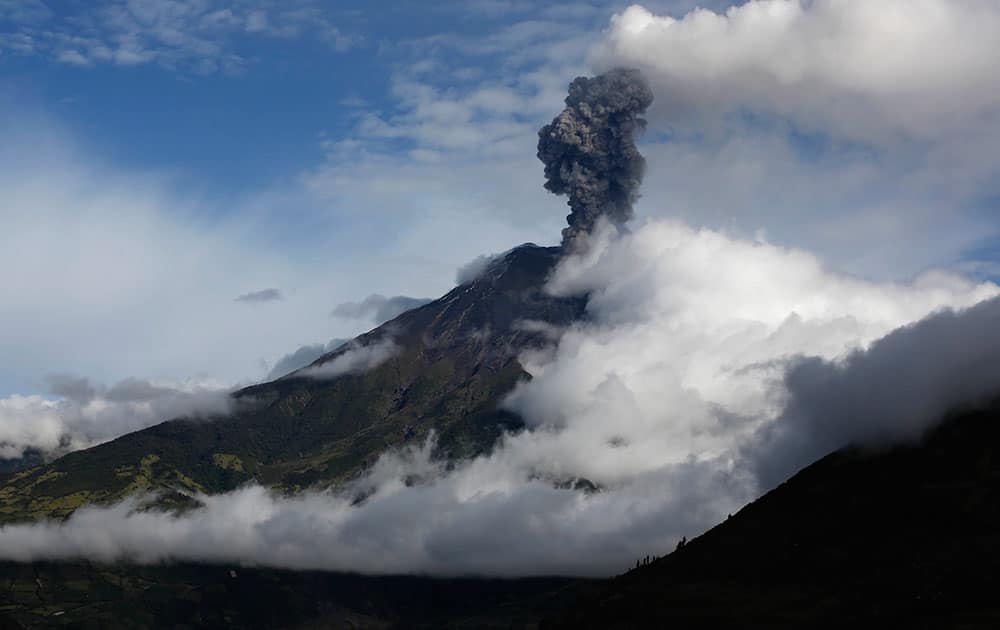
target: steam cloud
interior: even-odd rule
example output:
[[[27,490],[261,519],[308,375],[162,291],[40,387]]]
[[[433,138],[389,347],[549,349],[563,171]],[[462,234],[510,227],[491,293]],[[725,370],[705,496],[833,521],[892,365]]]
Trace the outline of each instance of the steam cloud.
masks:
[[[909,283],[875,283],[827,271],[813,255],[657,220],[622,236],[608,224],[591,235],[587,247],[563,259],[547,289],[559,295],[590,293],[590,318],[563,331],[551,351],[521,358],[533,378],[516,390],[507,403],[524,417],[528,430],[505,436],[491,453],[450,466],[433,458],[433,444],[384,455],[366,476],[340,492],[310,492],[288,498],[254,485],[227,494],[201,498],[204,507],[179,515],[136,510],[136,502],[83,509],[64,523],[17,525],[0,529],[0,557],[21,560],[76,557],[146,562],[194,560],[381,573],[528,575],[606,575],[625,569],[636,557],[664,551],[720,521],[804,461],[852,440],[893,440],[915,438],[941,417],[935,411],[990,396],[1000,381],[1000,354],[992,334],[1000,322],[1000,287],[941,272],[930,272]],[[373,343],[337,366],[360,370],[392,348]],[[600,490],[587,494],[570,488],[578,478],[590,481]],[[85,400],[89,388],[69,382],[64,389]]]
[[[572,246],[582,234],[590,233],[602,216],[619,228],[631,219],[645,169],[645,161],[635,145],[635,135],[646,127],[642,116],[653,100],[653,94],[647,82],[637,69],[615,69],[593,78],[578,77],[570,84],[565,109],[554,120],[539,131],[538,157],[545,165],[545,188],[556,194],[567,195],[571,213],[566,217],[569,225],[562,233],[564,246]]]

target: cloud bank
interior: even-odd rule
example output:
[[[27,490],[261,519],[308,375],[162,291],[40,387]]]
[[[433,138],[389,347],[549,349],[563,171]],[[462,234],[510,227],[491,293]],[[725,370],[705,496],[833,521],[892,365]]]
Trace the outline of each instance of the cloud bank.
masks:
[[[830,272],[810,253],[730,237],[675,222],[650,221],[624,237],[605,223],[584,252],[563,260],[548,287],[555,294],[590,293],[590,319],[566,330],[553,348],[521,358],[534,378],[514,391],[507,404],[526,418],[528,430],[505,436],[491,454],[449,466],[433,459],[433,444],[384,455],[367,475],[340,491],[280,498],[257,486],[202,499],[206,506],[182,516],[135,511],[133,503],[81,510],[65,523],[11,526],[0,529],[0,557],[18,559],[80,557],[148,562],[178,559],[374,572],[515,575],[605,575],[625,569],[636,557],[670,550],[680,537],[698,534],[766,489],[774,479],[763,463],[779,460],[787,465],[852,440],[912,438],[939,418],[932,412],[994,394],[1000,362],[990,343],[979,349],[974,341],[1000,323],[1000,287],[933,271],[906,283],[878,283]],[[374,349],[346,351],[343,367],[362,365],[375,355]]]
[[[126,379],[108,387],[92,383],[87,379],[66,375],[49,376],[50,391],[57,399],[36,395],[27,396],[15,395],[0,399],[0,459],[18,459],[30,451],[38,451],[48,460],[73,451],[87,448],[137,430],[179,417],[198,417],[224,414],[230,411],[230,391],[210,382],[190,382],[178,384],[155,383],[138,379]]]

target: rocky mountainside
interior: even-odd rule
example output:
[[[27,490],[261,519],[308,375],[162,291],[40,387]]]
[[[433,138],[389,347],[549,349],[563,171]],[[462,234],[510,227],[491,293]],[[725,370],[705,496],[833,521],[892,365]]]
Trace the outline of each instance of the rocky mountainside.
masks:
[[[996,598],[1000,569],[1000,403],[989,409],[954,416],[922,442],[881,451],[846,449],[823,458],[710,531],[667,556],[585,592],[576,603],[547,625],[553,628],[773,628],[832,627],[981,628],[1000,628],[1000,599]]]
[[[487,451],[504,428],[518,427],[520,420],[498,406],[504,396],[526,375],[518,361],[520,351],[544,343],[544,325],[562,326],[584,315],[585,300],[549,297],[541,289],[562,250],[526,244],[495,258],[475,280],[459,286],[440,299],[407,312],[317,360],[310,368],[328,367],[351,351],[392,343],[392,355],[374,368],[329,378],[311,377],[309,368],[235,393],[232,415],[199,420],[175,419],[30,469],[0,477],[0,523],[66,515],[85,504],[114,501],[137,490],[167,490],[161,501],[184,504],[187,493],[227,491],[250,480],[292,491],[310,486],[334,484],[358,474],[389,448],[421,443],[434,430],[440,456],[456,458]]]

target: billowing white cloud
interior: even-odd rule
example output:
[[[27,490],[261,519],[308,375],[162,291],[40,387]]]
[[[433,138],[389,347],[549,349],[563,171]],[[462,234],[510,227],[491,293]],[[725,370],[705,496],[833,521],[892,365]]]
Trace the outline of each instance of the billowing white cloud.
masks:
[[[1000,5],[989,0],[753,0],[718,13],[698,8],[681,17],[658,15],[636,4],[614,17],[599,57],[606,64],[635,65],[647,71],[657,87],[657,109],[677,123],[746,110],[788,116],[809,127],[816,127],[865,141],[896,132],[923,138],[954,132],[954,128],[996,113],[1000,107],[1000,82],[992,66],[1000,54]]]
[[[974,283],[953,274],[932,271],[909,283],[877,283],[830,272],[811,254],[656,220],[620,238],[607,229],[594,238],[588,251],[564,260],[548,287],[556,294],[590,292],[590,319],[565,330],[554,348],[522,358],[534,378],[515,391],[508,404],[526,418],[528,430],[504,437],[491,454],[448,466],[433,459],[433,443],[382,457],[369,474],[337,492],[280,497],[256,486],[201,500],[205,505],[180,517],[135,509],[132,503],[82,510],[63,524],[19,525],[0,528],[0,557],[16,559],[83,557],[105,560],[127,557],[138,561],[207,560],[292,567],[387,572],[512,575],[555,574],[605,575],[626,568],[636,557],[668,551],[680,537],[697,534],[764,490],[771,479],[758,464],[772,455],[786,461],[874,434],[892,439],[913,436],[938,419],[929,412],[963,402],[975,402],[991,392],[1000,373],[999,354],[974,347],[976,338],[1000,322],[996,285]],[[833,397],[852,418],[843,418],[825,408]],[[897,397],[919,389],[912,402],[895,406]],[[868,388],[858,397],[859,383],[886,383],[886,388]],[[781,439],[786,430],[815,440]],[[983,378],[964,380],[970,370],[980,370]]]
[[[203,417],[225,414],[231,411],[230,390],[213,383],[192,382],[176,384],[153,383],[137,379],[126,379],[108,388],[90,383],[85,379],[56,376],[50,382],[52,393],[59,397],[54,399],[38,395],[14,395],[0,399],[0,459],[18,459],[30,451],[40,452],[45,459],[52,459],[69,452],[93,446],[131,432],[180,417]]]
[[[655,12],[635,4],[614,16],[590,59],[597,69],[620,65],[640,67],[649,78],[656,94],[643,147],[650,166],[639,214],[670,217],[747,236],[762,231],[776,243],[809,248],[846,271],[881,278],[905,278],[932,266],[959,266],[999,234],[988,199],[996,199],[1000,161],[994,148],[1000,140],[1000,80],[990,66],[1000,55],[1000,4],[981,0],[814,0],[755,0],[720,9],[695,9],[684,13],[666,6]]]

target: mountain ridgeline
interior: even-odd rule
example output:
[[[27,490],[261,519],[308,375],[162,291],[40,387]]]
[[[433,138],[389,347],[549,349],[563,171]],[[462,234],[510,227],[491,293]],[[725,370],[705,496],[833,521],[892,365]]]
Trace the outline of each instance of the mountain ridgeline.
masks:
[[[523,350],[547,343],[541,326],[564,326],[584,316],[585,298],[554,298],[542,292],[546,279],[561,255],[562,249],[525,244],[495,258],[477,278],[459,286],[441,298],[403,314],[315,361],[309,368],[234,393],[234,411],[230,415],[204,419],[175,419],[1,478],[0,523],[65,517],[83,505],[114,502],[138,491],[159,491],[164,507],[188,505],[192,494],[225,492],[252,480],[284,491],[331,486],[358,475],[389,449],[423,443],[431,431],[436,432],[438,457],[461,458],[488,451],[502,431],[520,428],[521,419],[501,408],[502,398],[527,377],[517,358]],[[309,376],[310,370],[328,365],[352,350],[392,342],[394,353],[372,369],[326,378]]]

